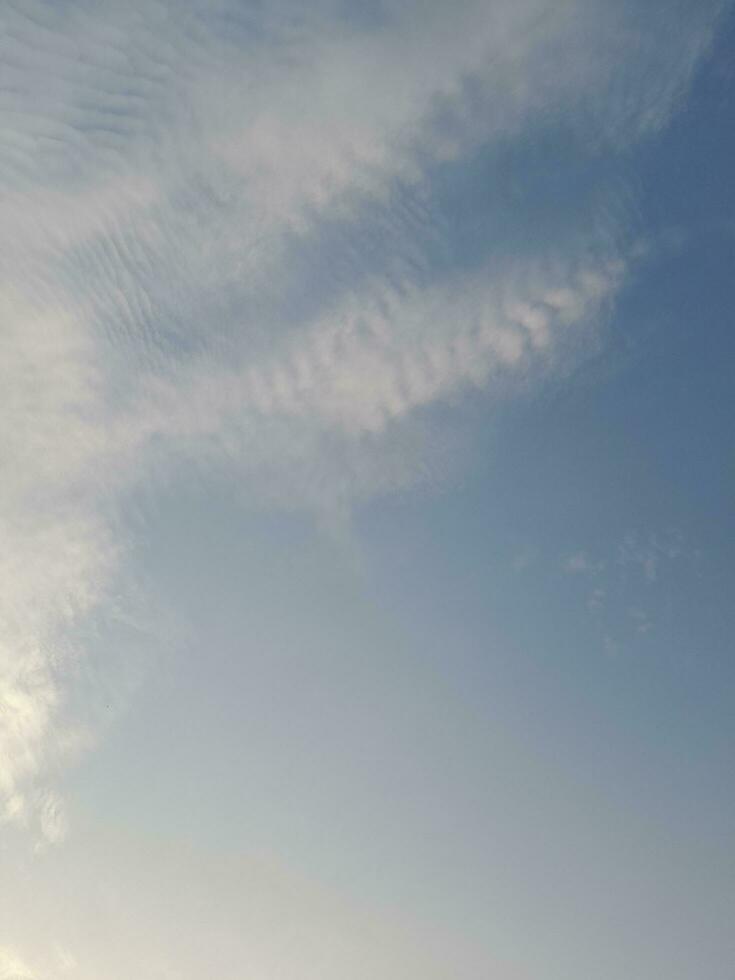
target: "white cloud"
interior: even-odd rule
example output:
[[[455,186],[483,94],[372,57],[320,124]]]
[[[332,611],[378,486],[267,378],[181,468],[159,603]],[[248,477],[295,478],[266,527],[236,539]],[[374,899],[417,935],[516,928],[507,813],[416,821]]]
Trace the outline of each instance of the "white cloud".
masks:
[[[646,533],[630,530],[625,533],[621,541],[602,558],[592,559],[586,551],[577,551],[563,560],[562,567],[567,573],[580,577],[586,592],[585,604],[588,611],[596,616],[606,637],[615,636],[614,645],[616,652],[625,643],[641,639],[654,631],[656,619],[655,608],[674,572],[677,562],[687,574],[696,574],[701,553],[687,544],[683,535],[678,529],[671,528],[664,531],[651,531]],[[614,641],[605,639],[606,649]]]
[[[571,573],[586,572],[589,566],[587,558],[584,552],[577,552],[567,558],[564,562],[564,567],[567,572]]]
[[[596,612],[600,610],[604,607],[606,596],[606,590],[601,588],[596,588],[591,593],[587,600],[587,608],[592,612]]]
[[[11,950],[5,947],[0,947],[0,980],[37,980],[37,975],[29,969],[22,959]]]
[[[630,611],[631,618],[634,622],[636,631],[641,634],[645,634],[649,632],[653,629],[653,624],[648,613],[642,609],[633,607]]]
[[[617,561],[620,566],[638,567],[647,583],[652,584],[657,581],[662,563],[669,564],[685,555],[683,536],[677,529],[669,529],[665,534],[649,534],[646,538],[631,530],[627,533],[618,549]]]
[[[617,640],[613,638],[610,634],[605,634],[603,637],[603,649],[606,655],[610,657],[616,657],[620,651],[620,646]]]
[[[45,791],[40,806],[40,815],[39,819],[41,833],[45,842],[52,845],[60,843],[67,834],[67,819],[63,802],[55,792]]]
[[[386,23],[370,31],[336,14],[333,4],[276,2],[252,8],[216,1],[45,4],[25,0],[5,10],[0,52],[8,82],[0,95],[0,329],[3,343],[0,376],[0,813],[35,828],[48,843],[64,837],[63,810],[43,781],[82,735],[68,720],[68,677],[84,649],[77,638],[80,624],[111,601],[127,544],[118,509],[132,488],[165,475],[173,459],[231,468],[247,493],[285,504],[341,509],[357,498],[403,486],[432,472],[436,437],[427,415],[475,388],[500,394],[549,374],[576,355],[625,280],[629,260],[614,195],[602,193],[600,212],[551,218],[547,245],[538,240],[534,212],[521,246],[497,233],[491,256],[466,266],[432,260],[430,244],[444,235],[445,221],[431,196],[435,168],[456,166],[483,145],[501,150],[562,119],[584,155],[591,146],[625,146],[665,124],[709,38],[718,4],[703,4],[681,16],[681,30],[657,31],[667,11],[643,13],[629,4],[561,2],[395,4]],[[327,229],[339,226],[344,241],[319,273],[314,257],[326,251]],[[644,571],[653,578],[662,552],[657,544]]]
[[[598,575],[605,569],[605,562],[601,561],[592,561],[584,551],[579,551],[566,558],[563,562],[563,567],[565,571],[571,574]]]

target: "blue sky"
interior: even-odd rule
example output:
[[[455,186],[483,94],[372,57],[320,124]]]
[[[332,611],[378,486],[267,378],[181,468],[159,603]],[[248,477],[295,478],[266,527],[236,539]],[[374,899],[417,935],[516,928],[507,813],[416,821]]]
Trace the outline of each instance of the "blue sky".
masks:
[[[731,122],[735,13],[726,2],[561,0],[346,3],[133,0],[128,4],[16,0],[0,14],[0,533],[0,980],[246,978],[250,980],[567,980],[730,979],[735,959],[729,910],[735,899],[733,748],[733,597],[732,272],[735,261],[734,139]]]

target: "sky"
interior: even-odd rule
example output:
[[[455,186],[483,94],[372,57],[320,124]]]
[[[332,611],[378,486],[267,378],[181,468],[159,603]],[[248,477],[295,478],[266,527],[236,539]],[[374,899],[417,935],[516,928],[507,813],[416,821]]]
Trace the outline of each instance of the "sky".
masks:
[[[733,980],[735,889],[735,573],[732,296],[735,262],[735,8],[730,0],[166,0],[1,0],[0,26],[0,980],[651,980]]]

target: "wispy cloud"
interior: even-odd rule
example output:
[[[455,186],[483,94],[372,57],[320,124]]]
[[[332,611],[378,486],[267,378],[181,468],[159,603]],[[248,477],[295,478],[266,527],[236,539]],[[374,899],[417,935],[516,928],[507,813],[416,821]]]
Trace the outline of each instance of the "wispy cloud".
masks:
[[[0,980],[37,980],[37,975],[33,973],[18,955],[11,950],[5,947],[0,947]]]
[[[451,211],[439,203],[440,182],[485,154],[488,185],[537,135],[558,130],[588,167],[664,126],[709,40],[719,4],[682,5],[676,30],[663,7],[531,0],[518,3],[394,4],[371,24],[332,3],[256,5],[140,0],[125,4],[23,0],[3,10],[0,172],[0,460],[0,627],[0,806],[6,819],[31,822],[48,842],[64,836],[61,804],[38,783],[83,736],[65,723],[68,673],[83,650],[77,635],[81,622],[112,600],[128,543],[120,508],[136,485],[166,476],[175,460],[232,469],[248,493],[285,505],[344,509],[355,499],[409,484],[431,470],[431,409],[476,389],[501,394],[545,376],[577,355],[609,308],[629,271],[624,196],[602,167],[585,208],[564,205],[525,173],[511,174],[511,193],[479,215],[484,232],[470,258],[460,256]]]
[[[564,559],[562,564],[565,571],[570,574],[597,575],[604,571],[605,567],[605,562],[600,560],[596,561],[592,560],[585,551],[578,551]]]
[[[656,582],[662,562],[672,562],[685,554],[683,535],[677,530],[673,529],[662,535],[653,534],[643,537],[635,532],[628,532],[618,549],[617,561],[620,566],[638,568],[648,583]]]
[[[603,555],[594,558],[584,551],[577,551],[561,561],[565,572],[580,578],[586,595],[585,602],[587,610],[597,618],[604,632],[603,641],[606,648],[618,650],[626,643],[649,634],[656,628],[655,601],[660,588],[668,584],[678,565],[690,575],[694,572],[701,556],[699,551],[686,541],[681,531],[674,528],[663,531],[643,533],[632,530],[627,531],[620,542]]]

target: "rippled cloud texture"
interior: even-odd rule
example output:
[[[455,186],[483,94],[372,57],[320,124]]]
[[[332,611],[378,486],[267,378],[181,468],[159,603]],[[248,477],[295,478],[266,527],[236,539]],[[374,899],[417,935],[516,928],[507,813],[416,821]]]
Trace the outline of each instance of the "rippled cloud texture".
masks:
[[[657,137],[680,105],[717,22],[721,4],[544,0],[368,3],[314,2],[8,0],[0,11],[0,536],[0,816],[27,829],[45,846],[64,839],[67,821],[54,787],[59,767],[88,745],[95,726],[71,710],[95,623],[129,616],[127,504],[139,488],[215,470],[236,483],[243,498],[259,506],[298,507],[341,519],[358,501],[443,476],[456,461],[452,438],[434,416],[477,391],[505,399],[567,368],[599,343],[606,315],[651,244],[636,225],[634,196],[623,175],[630,150]],[[31,977],[13,953],[2,954],[0,977]]]

